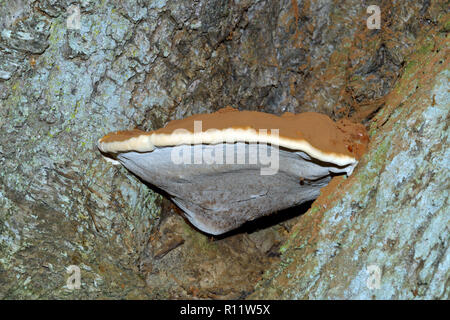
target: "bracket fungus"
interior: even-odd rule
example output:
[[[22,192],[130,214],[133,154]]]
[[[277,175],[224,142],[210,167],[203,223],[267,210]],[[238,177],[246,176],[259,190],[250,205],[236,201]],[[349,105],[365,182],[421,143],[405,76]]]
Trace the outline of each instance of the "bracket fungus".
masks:
[[[335,174],[351,174],[368,141],[364,126],[344,121],[335,123],[326,115],[310,112],[298,114],[286,113],[280,116],[254,111],[241,111],[228,107],[211,114],[194,115],[184,119],[171,121],[163,128],[148,132],[139,130],[119,131],[106,135],[98,141],[98,147],[104,156],[121,164],[140,178],[166,192],[170,197],[184,212],[188,220],[195,226],[206,233],[218,235],[236,228],[250,220],[315,199]]]

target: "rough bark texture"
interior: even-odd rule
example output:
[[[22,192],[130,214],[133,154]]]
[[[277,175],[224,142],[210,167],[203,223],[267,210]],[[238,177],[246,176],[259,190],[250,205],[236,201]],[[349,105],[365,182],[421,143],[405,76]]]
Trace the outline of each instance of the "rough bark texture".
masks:
[[[411,299],[415,298],[434,299],[448,299],[450,294],[450,263],[449,240],[450,215],[448,194],[450,185],[450,177],[448,169],[450,162],[448,127],[450,106],[448,58],[448,41],[442,28],[438,33],[424,37],[421,46],[408,60],[406,71],[391,94],[385,100],[386,105],[371,124],[372,136],[370,151],[365,155],[355,173],[348,180],[340,179],[322,190],[322,195],[294,228],[287,243],[282,248],[283,254],[280,266],[269,272],[251,298],[296,299],[302,298],[363,299]]]
[[[154,0],[116,0],[106,1],[80,0],[0,1],[0,284],[0,298],[169,298],[173,297],[258,298],[449,298],[449,252],[448,171],[448,103],[448,4],[444,1],[362,1]],[[264,228],[265,221],[224,238],[211,240],[185,223],[169,203],[122,168],[113,167],[102,159],[94,142],[109,131],[137,127],[144,130],[160,128],[169,120],[218,109],[228,104],[243,110],[260,110],[273,113],[315,111],[326,113],[335,119],[346,116],[371,126],[371,148],[350,179],[335,181],[305,215]],[[366,29],[367,5],[378,3],[382,11],[381,30]],[[71,291],[66,284],[70,264],[81,267],[81,289]],[[80,30],[67,28],[68,6],[78,5],[81,12]],[[367,267],[376,264],[381,270],[381,289],[369,289]]]

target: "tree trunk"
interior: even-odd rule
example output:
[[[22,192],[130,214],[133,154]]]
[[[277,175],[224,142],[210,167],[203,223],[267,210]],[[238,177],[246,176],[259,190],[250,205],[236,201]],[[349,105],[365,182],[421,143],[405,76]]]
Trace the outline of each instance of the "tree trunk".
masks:
[[[247,1],[122,0],[102,1],[25,0],[0,2],[0,275],[0,299],[42,298],[273,298],[277,299],[300,298],[449,298],[449,216],[448,203],[449,178],[448,127],[449,120],[448,67],[448,15],[443,1],[377,1],[381,14],[380,29],[369,29],[366,20],[372,15],[360,1]],[[169,121],[198,113],[215,111],[228,105],[244,110],[255,110],[273,113],[314,111],[324,113],[336,120],[345,117],[367,125],[371,139],[370,148],[350,178],[335,178],[311,208],[296,208],[258,221],[227,236],[211,239],[186,223],[169,201],[125,170],[103,160],[95,141],[110,131],[136,128],[147,130],[160,128]]]

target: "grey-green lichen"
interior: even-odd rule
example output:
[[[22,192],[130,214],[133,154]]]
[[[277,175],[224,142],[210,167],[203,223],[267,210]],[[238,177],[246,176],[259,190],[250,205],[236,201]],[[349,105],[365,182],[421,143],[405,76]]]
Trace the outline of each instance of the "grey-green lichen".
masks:
[[[317,204],[300,220],[296,232],[282,249],[284,262],[272,272],[267,274],[251,298],[368,299],[448,299],[450,295],[449,287],[450,271],[449,241],[450,237],[449,194],[449,135],[448,125],[450,96],[448,90],[449,70],[442,66],[441,61],[446,60],[443,53],[449,48],[443,37],[435,39],[433,43],[419,49],[409,58],[416,63],[409,64],[398,84],[386,101],[390,104],[377,118],[373,125],[378,127],[373,135],[369,152],[365,155],[341,196],[327,209],[322,210],[318,218]],[[319,237],[305,246],[306,241],[314,236],[315,231],[304,226],[320,219]],[[411,86],[413,82],[414,90],[404,98],[402,89]],[[411,74],[415,74],[416,79],[411,79]],[[379,270],[377,275],[372,270]]]
[[[331,1],[234,1],[46,0],[0,1],[0,298],[145,298],[194,297],[201,291],[204,297],[246,297],[252,290],[255,281],[266,268],[265,279],[287,277],[289,283],[277,282],[256,292],[266,297],[277,291],[276,297],[367,297],[365,266],[382,263],[384,292],[377,291],[376,297],[417,297],[445,297],[448,278],[448,241],[443,201],[446,172],[435,169],[449,158],[444,143],[429,146],[421,141],[448,140],[447,128],[432,136],[429,127],[442,128],[442,102],[449,98],[437,85],[430,89],[425,109],[422,98],[427,83],[433,83],[437,72],[422,73],[428,60],[438,59],[434,35],[421,41],[419,36],[438,23],[434,34],[441,38],[449,29],[440,1],[416,1],[405,6],[401,1],[384,9],[391,12],[384,29],[374,32],[361,23],[367,15],[359,0],[346,1],[337,8]],[[195,113],[210,112],[227,105],[272,113],[318,111],[334,116],[342,105],[344,109],[385,97],[396,84],[397,99],[390,99],[377,115],[370,131],[374,147],[349,182],[347,193],[328,212],[317,203],[300,221],[305,223],[288,234],[281,225],[215,242],[179,221],[171,223],[168,234],[178,233],[177,247],[161,258],[152,255],[160,225],[161,198],[122,168],[104,162],[95,145],[98,138],[111,131],[136,127],[147,130],[163,126],[167,121]],[[81,268],[81,289],[71,291],[66,284],[70,264]],[[80,29],[68,29],[68,3],[80,6]],[[408,281],[408,274],[419,274],[416,288]],[[403,255],[408,245],[416,251]],[[414,47],[420,57],[408,55]],[[283,252],[279,269],[276,255]],[[411,244],[408,235],[421,239]],[[406,273],[402,258],[410,264]],[[396,81],[402,70],[403,81]],[[381,202],[390,198],[391,204]]]

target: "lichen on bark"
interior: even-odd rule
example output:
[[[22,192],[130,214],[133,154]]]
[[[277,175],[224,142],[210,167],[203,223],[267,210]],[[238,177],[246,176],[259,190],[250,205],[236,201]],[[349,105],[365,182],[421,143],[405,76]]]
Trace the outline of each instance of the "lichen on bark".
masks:
[[[449,298],[448,207],[448,53],[448,15],[441,1],[379,2],[383,15],[381,30],[366,29],[367,9],[360,1],[281,1],[83,0],[36,0],[0,1],[0,291],[0,298],[219,298]],[[351,178],[336,180],[304,216],[291,218],[303,212],[299,207],[285,214],[291,220],[257,224],[227,237],[212,240],[185,223],[167,201],[124,169],[105,162],[96,148],[96,140],[111,131],[135,128],[150,130],[195,113],[216,111],[227,104],[242,110],[258,110],[272,113],[318,111],[337,119],[346,116],[369,125],[373,145]],[[378,265],[382,270],[381,289],[369,290],[366,285],[368,265]],[[81,267],[81,289],[72,291],[67,287],[69,265]],[[80,29],[68,29],[69,5],[80,7]],[[343,192],[332,191],[337,184]]]
[[[449,228],[450,224],[448,191],[449,187],[449,156],[448,143],[449,98],[448,42],[440,24],[422,37],[430,43],[425,49],[419,41],[413,54],[407,57],[408,66],[393,91],[386,98],[384,111],[376,116],[371,125],[377,131],[372,136],[369,152],[365,155],[354,174],[347,180],[340,179],[334,186],[330,185],[297,224],[288,243],[283,248],[282,264],[266,274],[251,298],[294,299],[448,299],[450,292]]]

